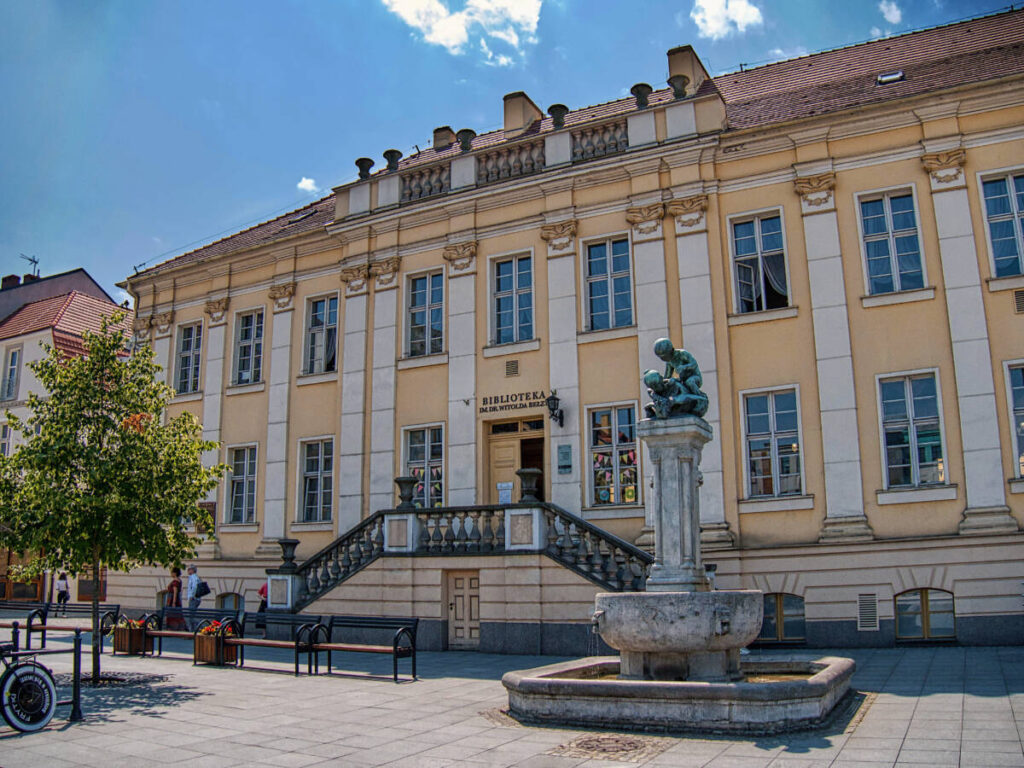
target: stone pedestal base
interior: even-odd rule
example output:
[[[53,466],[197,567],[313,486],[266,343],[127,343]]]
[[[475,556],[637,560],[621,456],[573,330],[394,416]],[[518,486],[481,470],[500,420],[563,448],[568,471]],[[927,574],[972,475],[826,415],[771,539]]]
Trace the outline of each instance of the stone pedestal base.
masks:
[[[735,536],[729,529],[729,523],[724,522],[701,523],[700,528],[700,540],[701,548],[706,551],[713,550],[729,549],[735,547]]]
[[[843,516],[845,517],[826,518],[819,536],[819,543],[841,543],[874,540],[874,534],[865,516]]]
[[[1011,533],[1017,533],[1020,529],[1007,506],[998,506],[994,507],[978,507],[965,509],[959,528],[959,535],[981,535]]]
[[[254,552],[256,558],[265,558],[279,560],[281,555],[281,547],[277,539],[263,539]]]
[[[644,526],[641,531],[640,535],[634,540],[634,544],[638,547],[651,554],[655,553],[654,552],[655,537],[653,527]]]
[[[728,650],[685,653],[623,651],[620,655],[620,679],[629,680],[686,681],[705,682],[735,682],[744,678],[740,668],[740,654],[737,648]]]

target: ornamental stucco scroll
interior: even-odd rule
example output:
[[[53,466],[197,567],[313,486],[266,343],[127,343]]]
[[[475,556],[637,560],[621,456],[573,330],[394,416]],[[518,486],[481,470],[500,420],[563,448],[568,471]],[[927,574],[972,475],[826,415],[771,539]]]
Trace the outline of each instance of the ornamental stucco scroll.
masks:
[[[269,290],[269,297],[274,303],[274,311],[282,311],[290,308],[295,291],[296,286],[295,282],[289,282],[271,286]]]
[[[466,242],[450,244],[444,247],[442,257],[450,264],[452,272],[469,272],[475,260],[478,245],[477,241],[468,241]]]
[[[577,233],[577,222],[574,218],[566,221],[543,225],[540,232],[541,239],[548,243],[548,258],[571,254],[574,250],[574,244]]]

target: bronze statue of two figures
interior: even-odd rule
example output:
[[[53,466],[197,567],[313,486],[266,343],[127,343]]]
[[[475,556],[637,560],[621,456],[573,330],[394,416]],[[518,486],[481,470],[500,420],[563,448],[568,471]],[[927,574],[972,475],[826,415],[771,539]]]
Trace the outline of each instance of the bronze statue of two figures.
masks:
[[[665,375],[650,369],[644,372],[642,379],[647,389],[652,401],[645,406],[645,414],[652,419],[668,419],[686,415],[704,416],[708,408],[708,397],[701,389],[703,381],[699,367],[693,355],[683,349],[676,349],[669,338],[659,338],[654,345],[654,351],[657,357],[666,363]]]

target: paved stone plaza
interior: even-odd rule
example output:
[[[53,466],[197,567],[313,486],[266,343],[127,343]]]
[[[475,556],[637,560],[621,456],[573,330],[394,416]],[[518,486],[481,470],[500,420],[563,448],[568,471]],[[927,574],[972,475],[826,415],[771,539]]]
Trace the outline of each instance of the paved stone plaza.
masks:
[[[1024,766],[1021,731],[1024,721],[1024,648],[925,647],[898,649],[829,651],[856,658],[855,696],[828,727],[782,737],[740,738],[697,734],[659,736],[520,726],[502,713],[507,700],[499,679],[503,672],[557,661],[555,657],[505,656],[453,652],[420,654],[418,682],[391,683],[389,657],[337,654],[335,676],[293,678],[287,653],[247,653],[247,664],[269,671],[193,667],[180,643],[161,659],[104,656],[104,670],[151,675],[144,683],[84,691],[85,723],[70,726],[63,707],[46,731],[24,736],[0,727],[1,768],[88,766],[103,768],[173,764],[191,766],[407,766],[418,768],[449,766],[589,766],[596,768],[639,765],[720,768],[876,768],[883,766]],[[59,674],[70,670],[69,656],[51,656],[46,660]]]

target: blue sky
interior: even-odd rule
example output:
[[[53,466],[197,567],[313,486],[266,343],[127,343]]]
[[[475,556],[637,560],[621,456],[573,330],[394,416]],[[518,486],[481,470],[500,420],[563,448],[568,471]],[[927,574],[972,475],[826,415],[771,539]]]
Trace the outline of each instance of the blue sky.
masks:
[[[382,164],[381,153],[392,146],[408,154],[430,144],[433,127],[444,125],[483,132],[501,126],[503,94],[523,89],[543,109],[557,101],[576,108],[624,96],[636,81],[662,88],[667,74],[666,50],[691,43],[712,74],[995,11],[1000,0],[850,0],[429,0],[5,0],[0,11],[0,274],[29,271],[19,253],[38,257],[43,276],[83,265],[116,299],[115,284],[140,264],[152,264],[314,200],[357,175],[353,160],[365,155]]]

